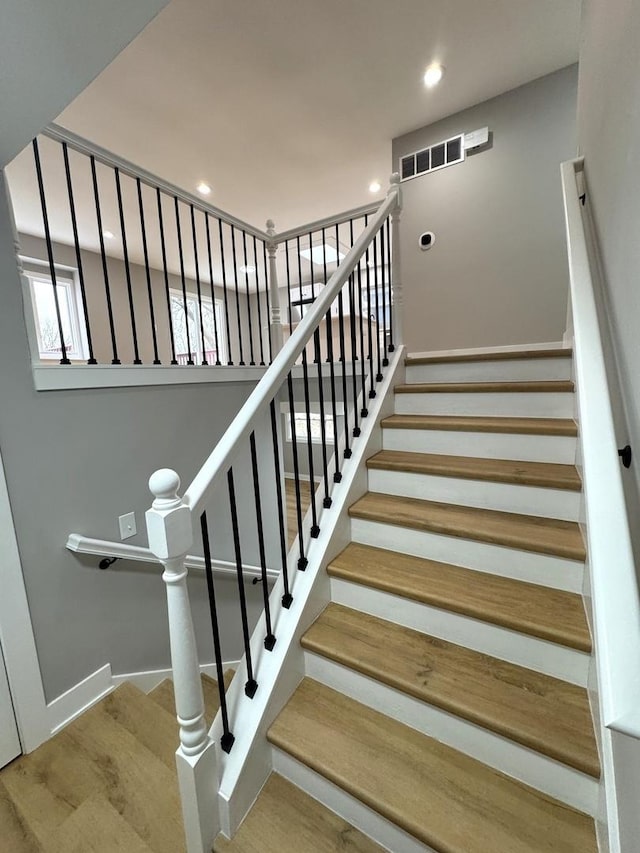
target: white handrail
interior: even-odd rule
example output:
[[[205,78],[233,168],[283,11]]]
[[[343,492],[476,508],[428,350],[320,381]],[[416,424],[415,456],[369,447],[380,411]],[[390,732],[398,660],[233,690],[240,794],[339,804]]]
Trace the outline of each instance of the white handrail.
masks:
[[[159,565],[159,560],[148,547],[136,546],[125,543],[86,537],[81,534],[71,533],[68,537],[65,547],[75,553],[140,562],[150,563]],[[237,577],[236,563],[212,558],[212,568],[215,575]],[[205,561],[203,557],[196,555],[187,555],[184,562],[187,568],[205,572]],[[243,564],[243,576],[254,578],[261,578],[261,570],[259,566]],[[279,570],[267,568],[266,573],[268,579],[275,581],[279,575]]]
[[[323,319],[340,291],[357,265],[367,247],[373,240],[385,219],[396,209],[398,202],[398,183],[393,175],[393,182],[388,197],[379,208],[367,227],[358,238],[342,263],[335,271],[307,314],[287,341],[212,452],[184,494],[183,503],[195,514],[201,511],[215,488],[220,477],[226,474],[230,459],[234,456],[241,442],[248,438],[257,417],[262,414],[282,385],[298,357]]]
[[[121,173],[133,178],[139,178],[144,183],[153,188],[157,188],[169,195],[173,196],[190,205],[250,234],[263,241],[268,241],[268,235],[264,232],[175,185],[86,139],[58,125],[52,123],[42,131],[43,135],[58,142],[67,143],[69,147],[87,156],[93,156],[100,163],[118,169]]]
[[[286,231],[276,234],[273,239],[279,244],[291,239],[321,230],[333,226],[342,224],[351,220],[375,214],[379,208],[379,204],[375,203],[357,207],[339,214],[330,216],[292,228]]]
[[[583,454],[583,478],[585,491],[588,558],[591,568],[595,642],[603,723],[610,728],[640,739],[640,599],[628,523],[607,375],[592,276],[576,177],[585,169],[581,158],[563,163],[561,167],[569,261],[571,296],[575,342],[574,355],[578,392],[580,430]]]

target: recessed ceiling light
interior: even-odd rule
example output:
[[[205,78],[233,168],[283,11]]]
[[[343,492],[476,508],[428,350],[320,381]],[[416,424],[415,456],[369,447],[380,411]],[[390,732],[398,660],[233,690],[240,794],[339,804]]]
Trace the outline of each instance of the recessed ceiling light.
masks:
[[[210,186],[204,182],[200,182],[196,188],[199,194],[206,196],[210,194],[212,190]]]
[[[331,263],[344,259],[345,255],[339,252],[332,246],[326,244],[317,246],[312,249],[305,249],[300,251],[300,256],[308,260],[311,259],[314,264],[320,265],[324,263]]]
[[[242,273],[255,273],[257,267],[249,265],[245,266],[243,265],[239,267],[239,269]]]
[[[444,67],[437,63],[432,63],[426,70],[424,76],[424,83],[427,88],[432,88],[438,84],[442,78],[444,73]]]
[[[381,184],[377,181],[373,181],[369,186],[369,191],[374,194],[379,192],[381,189]]]
[[[108,230],[103,230],[102,234],[105,239],[110,239],[108,240],[114,239],[114,233]]]

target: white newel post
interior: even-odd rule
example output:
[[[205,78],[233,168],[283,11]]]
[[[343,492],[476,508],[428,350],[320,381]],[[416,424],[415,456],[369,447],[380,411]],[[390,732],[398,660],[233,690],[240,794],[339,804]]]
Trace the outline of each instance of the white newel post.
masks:
[[[176,472],[162,468],[151,476],[149,486],[154,498],[152,507],[146,514],[149,547],[164,567],[163,579],[166,585],[174,689],[180,741],[176,754],[178,778],[188,853],[210,853],[214,839],[219,830],[217,795],[218,783],[215,745],[208,735],[198,657],[187,586],[185,558],[191,547],[193,538],[191,512],[178,495],[180,480]]]
[[[269,286],[271,315],[269,319],[270,324],[273,358],[282,349],[283,343],[283,333],[277,270],[276,255],[278,247],[278,243],[275,239],[276,234],[274,220],[267,220],[266,227],[269,240],[266,244],[269,261]]]
[[[400,221],[402,205],[402,199],[400,187],[400,174],[396,172],[391,175],[388,194],[397,193],[397,203],[391,215],[392,243],[392,268],[391,272],[392,278],[393,302],[393,342],[396,347],[403,343],[403,288],[401,276],[400,241]]]

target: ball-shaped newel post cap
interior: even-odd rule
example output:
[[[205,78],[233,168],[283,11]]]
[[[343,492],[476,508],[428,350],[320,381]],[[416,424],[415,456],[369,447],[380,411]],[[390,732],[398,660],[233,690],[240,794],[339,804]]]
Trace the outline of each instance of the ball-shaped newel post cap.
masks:
[[[276,233],[275,228],[275,222],[271,219],[266,220],[266,232],[269,237],[273,237]]]
[[[153,474],[149,480],[149,488],[154,497],[153,507],[157,508],[175,506],[181,502],[178,492],[180,485],[180,477],[173,469],[160,469]]]
[[[389,180],[391,188],[395,186],[400,184],[400,174],[397,172],[393,172],[395,173],[392,173]]]

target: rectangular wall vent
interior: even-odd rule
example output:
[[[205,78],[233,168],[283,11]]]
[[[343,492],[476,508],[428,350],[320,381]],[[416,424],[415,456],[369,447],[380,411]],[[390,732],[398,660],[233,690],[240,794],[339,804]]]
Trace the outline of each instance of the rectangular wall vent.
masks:
[[[463,143],[463,135],[461,134],[437,144],[405,156],[400,159],[400,168],[401,180],[404,181],[461,162],[465,159],[465,147]]]

